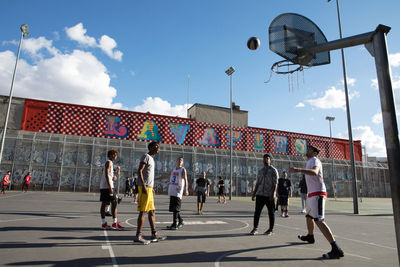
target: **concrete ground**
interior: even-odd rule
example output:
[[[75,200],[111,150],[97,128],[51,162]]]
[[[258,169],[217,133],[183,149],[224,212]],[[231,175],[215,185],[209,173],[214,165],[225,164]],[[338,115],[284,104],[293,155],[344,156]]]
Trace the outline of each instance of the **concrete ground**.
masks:
[[[359,205],[360,215],[352,214],[353,208],[352,199],[328,199],[327,204],[326,221],[331,228],[339,244],[345,252],[345,257],[338,260],[324,260],[321,255],[329,251],[331,247],[316,228],[316,244],[305,244],[297,239],[297,234],[306,234],[306,229],[304,215],[300,214],[299,199],[291,199],[290,218],[282,218],[277,214],[273,236],[261,235],[267,228],[267,213],[264,209],[260,223],[260,234],[255,236],[248,235],[252,228],[254,204],[249,198],[235,198],[226,205],[216,203],[216,198],[208,198],[204,210],[204,215],[196,215],[196,199],[193,195],[183,199],[182,212],[186,225],[178,231],[162,230],[171,223],[172,215],[168,211],[168,196],[156,196],[156,214],[157,226],[161,234],[169,237],[164,241],[144,246],[132,242],[136,229],[137,210],[131,198],[125,198],[118,207],[119,211],[118,220],[127,228],[123,231],[105,231],[100,228],[101,222],[99,214],[99,193],[35,192],[24,193],[12,191],[0,196],[0,266],[128,266],[132,265],[153,266],[158,265],[171,266],[259,266],[267,264],[271,266],[308,266],[313,263],[322,266],[398,266],[397,253],[391,199],[364,199]],[[147,218],[143,234],[147,237],[151,236]],[[111,219],[107,217],[109,224]]]

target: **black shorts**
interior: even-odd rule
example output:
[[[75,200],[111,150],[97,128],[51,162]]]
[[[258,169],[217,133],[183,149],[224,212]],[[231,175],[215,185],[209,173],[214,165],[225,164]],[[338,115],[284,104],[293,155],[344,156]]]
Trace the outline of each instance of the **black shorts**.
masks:
[[[282,195],[281,197],[281,194],[278,198],[278,201],[279,205],[286,206],[288,205],[288,196]]]
[[[200,203],[205,203],[206,201],[206,193],[204,192],[198,191],[197,194],[197,202]]]
[[[219,188],[218,195],[218,196],[222,196],[225,195],[224,188]]]
[[[170,197],[169,211],[172,212],[180,212],[181,208],[181,199],[179,197],[171,196]]]
[[[117,199],[115,191],[113,191],[113,195],[110,195],[110,190],[108,189],[100,189],[100,201],[104,203],[109,204],[113,201],[116,201]]]

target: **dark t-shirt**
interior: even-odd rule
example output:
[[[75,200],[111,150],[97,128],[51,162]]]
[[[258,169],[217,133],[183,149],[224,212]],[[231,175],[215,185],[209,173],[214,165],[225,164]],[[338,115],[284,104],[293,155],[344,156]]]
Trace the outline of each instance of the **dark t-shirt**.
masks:
[[[307,194],[307,185],[304,177],[300,182],[299,184],[300,190],[301,193],[303,194]]]
[[[278,194],[284,196],[288,196],[290,193],[291,187],[291,183],[289,179],[278,178]]]
[[[219,190],[222,190],[220,191],[224,190],[224,181],[223,180],[219,180],[218,184],[220,185]]]
[[[200,191],[205,192],[207,189],[208,185],[210,185],[209,181],[206,179],[202,178],[198,178],[196,181],[197,186],[197,190]]]

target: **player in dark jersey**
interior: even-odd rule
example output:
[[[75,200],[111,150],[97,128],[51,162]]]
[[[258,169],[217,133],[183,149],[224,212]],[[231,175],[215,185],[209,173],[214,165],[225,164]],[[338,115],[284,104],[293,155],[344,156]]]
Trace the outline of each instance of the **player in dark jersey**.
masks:
[[[219,180],[217,185],[218,189],[218,199],[217,203],[221,203],[221,199],[220,201],[221,195],[223,198],[223,204],[226,204],[225,189],[224,181],[222,177],[220,176],[219,175]]]

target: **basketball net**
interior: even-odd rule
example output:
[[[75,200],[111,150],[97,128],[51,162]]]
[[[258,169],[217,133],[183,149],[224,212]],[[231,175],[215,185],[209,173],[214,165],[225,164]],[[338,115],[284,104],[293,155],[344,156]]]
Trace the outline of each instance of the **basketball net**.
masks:
[[[296,73],[297,87],[298,89],[299,87],[299,72],[302,72],[303,80],[303,85],[305,82],[304,78],[304,74],[303,70],[306,68],[304,66],[296,64],[290,61],[285,59],[274,63],[271,68],[270,71],[270,75],[268,80],[263,83],[269,83],[272,77],[272,73],[289,75],[288,76],[288,84],[289,92],[295,91],[294,90],[294,73]]]

